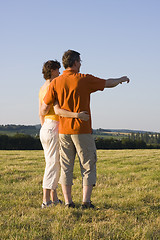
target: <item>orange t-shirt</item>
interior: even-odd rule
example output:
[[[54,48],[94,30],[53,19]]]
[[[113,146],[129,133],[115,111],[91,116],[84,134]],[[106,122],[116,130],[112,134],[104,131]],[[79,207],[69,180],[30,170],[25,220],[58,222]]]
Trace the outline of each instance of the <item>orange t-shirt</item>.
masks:
[[[88,74],[75,73],[73,70],[65,70],[62,75],[56,78],[52,81],[46,94],[43,100],[48,105],[52,103],[57,99],[61,108],[70,111],[76,112],[87,111],[90,115],[90,94],[98,90],[103,90],[105,86],[105,80],[93,76]],[[91,125],[91,116],[89,121],[83,121],[77,118],[72,118],[60,117],[59,134],[87,134],[92,132]]]

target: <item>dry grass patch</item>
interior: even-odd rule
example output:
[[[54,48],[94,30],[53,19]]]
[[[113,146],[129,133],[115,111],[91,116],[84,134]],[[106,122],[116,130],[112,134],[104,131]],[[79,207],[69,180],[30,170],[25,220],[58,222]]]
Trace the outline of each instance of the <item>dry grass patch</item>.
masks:
[[[73,240],[88,240],[107,239],[142,240],[156,240],[160,239],[160,183],[160,150],[98,150],[97,175],[97,186],[93,189],[92,202],[97,205],[98,210],[86,210],[82,211],[80,207],[82,195],[81,179],[78,160],[76,158],[74,175],[73,198],[76,204],[76,209],[67,209],[63,206],[58,206],[42,210],[40,207],[42,202],[42,182],[44,167],[44,160],[43,151],[0,151],[0,209],[1,213],[0,224],[0,239],[6,240],[15,239],[20,240],[24,239],[43,240]],[[58,189],[59,197],[63,200],[60,186]]]

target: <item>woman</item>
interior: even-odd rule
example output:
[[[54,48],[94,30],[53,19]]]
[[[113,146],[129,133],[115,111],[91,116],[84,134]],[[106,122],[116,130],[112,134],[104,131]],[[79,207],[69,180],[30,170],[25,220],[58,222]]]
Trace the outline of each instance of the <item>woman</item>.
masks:
[[[39,94],[39,116],[41,124],[40,138],[44,151],[46,165],[43,180],[43,199],[42,208],[43,208],[60,203],[62,203],[62,201],[58,199],[56,189],[58,184],[60,167],[59,158],[59,150],[58,131],[59,119],[58,115],[64,117],[79,118],[86,121],[89,119],[89,115],[85,112],[76,113],[67,111],[59,108],[58,102],[51,106],[49,111],[44,117],[41,113],[40,109],[43,102],[43,99],[46,93],[51,82],[54,78],[58,77],[60,73],[59,68],[61,67],[59,62],[51,60],[44,63],[42,71],[44,78],[46,81],[40,89]],[[56,110],[56,115],[55,113]]]

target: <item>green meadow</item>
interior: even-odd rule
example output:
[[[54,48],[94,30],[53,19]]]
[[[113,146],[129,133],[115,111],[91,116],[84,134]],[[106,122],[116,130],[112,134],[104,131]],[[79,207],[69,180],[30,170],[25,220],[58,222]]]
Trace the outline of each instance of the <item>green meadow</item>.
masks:
[[[146,240],[156,240],[160,239],[160,150],[98,150],[97,171],[97,184],[93,191],[92,197],[92,201],[96,206],[97,210],[80,210],[82,195],[81,178],[78,160],[76,157],[74,172],[73,199],[76,205],[76,209],[66,209],[64,205],[51,207],[46,209],[41,209],[42,199],[42,180],[45,165],[43,151],[0,151],[0,240],[52,240],[96,240],[100,239],[111,240]],[[64,200],[60,185],[57,190],[60,199]]]

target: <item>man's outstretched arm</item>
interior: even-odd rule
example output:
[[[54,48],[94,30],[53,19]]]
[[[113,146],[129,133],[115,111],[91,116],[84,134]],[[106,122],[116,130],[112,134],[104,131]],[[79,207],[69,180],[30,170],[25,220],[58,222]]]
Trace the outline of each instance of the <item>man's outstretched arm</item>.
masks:
[[[105,88],[110,88],[115,87],[119,84],[123,84],[121,83],[125,82],[129,83],[130,80],[129,79],[127,76],[124,76],[120,78],[111,78],[106,80]]]

